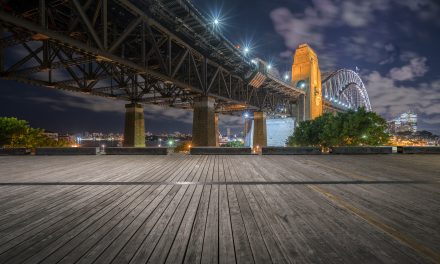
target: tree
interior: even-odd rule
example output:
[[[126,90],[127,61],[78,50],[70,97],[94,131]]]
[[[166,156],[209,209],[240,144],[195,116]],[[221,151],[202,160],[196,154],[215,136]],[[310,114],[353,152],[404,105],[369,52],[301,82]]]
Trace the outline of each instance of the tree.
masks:
[[[224,147],[229,147],[233,148],[244,147],[244,143],[242,141],[238,140],[233,140],[235,141],[230,141],[225,144]]]
[[[191,142],[189,141],[183,141],[174,148],[174,152],[176,153],[183,152],[189,152],[191,148]]]
[[[50,138],[44,134],[44,130],[37,128],[33,128],[28,125],[27,121],[23,120],[19,120],[15,118],[2,117],[0,120],[0,145],[7,147],[24,147],[28,148],[45,147],[61,147],[68,146],[68,142],[64,140],[55,140]]]
[[[389,134],[385,132],[386,128],[386,121],[374,112],[367,112],[363,107],[355,111],[351,110],[343,113],[338,113],[335,115],[327,113],[313,120],[301,122],[295,130],[294,134],[289,138],[287,144],[290,146],[317,146],[325,148],[332,146],[350,146],[369,145],[373,146],[387,144],[390,138]]]
[[[14,135],[24,133],[27,128],[29,127],[28,123],[24,120],[18,120],[17,118],[11,117],[0,117],[0,147],[5,145],[9,145]]]

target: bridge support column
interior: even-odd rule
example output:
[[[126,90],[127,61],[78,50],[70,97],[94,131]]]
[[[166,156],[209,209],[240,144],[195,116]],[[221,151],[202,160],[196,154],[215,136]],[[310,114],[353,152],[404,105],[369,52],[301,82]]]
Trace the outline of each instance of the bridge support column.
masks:
[[[216,119],[215,106],[214,107],[215,99],[208,97],[204,96],[199,98],[195,99],[194,106],[193,118],[192,139],[192,145],[196,147],[197,146],[218,146],[218,138],[217,134],[218,128],[218,116]]]
[[[254,121],[253,142],[253,146],[254,150],[256,150],[260,151],[262,147],[266,147],[267,145],[267,138],[266,117],[266,113],[265,113],[261,111],[256,111],[258,112],[254,112]]]
[[[306,120],[305,116],[306,112],[306,102],[305,95],[301,94],[303,95],[299,95],[298,100],[296,106],[297,113],[296,117],[297,117],[296,121],[296,125],[298,125],[299,122],[304,121]]]
[[[219,114],[217,113],[215,113],[215,123],[216,139],[216,146],[219,147],[219,138],[220,134],[219,127]]]
[[[145,147],[145,132],[144,115],[143,106],[136,103],[132,103],[125,105],[126,111],[125,117],[124,140],[123,147]]]

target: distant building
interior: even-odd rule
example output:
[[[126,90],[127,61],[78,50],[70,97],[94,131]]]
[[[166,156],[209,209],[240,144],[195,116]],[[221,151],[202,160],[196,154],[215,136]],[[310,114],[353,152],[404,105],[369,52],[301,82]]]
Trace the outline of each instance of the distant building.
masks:
[[[59,134],[55,132],[49,131],[44,131],[44,133],[47,137],[56,141],[58,141]]]
[[[412,133],[416,133],[417,131],[417,114],[414,113],[410,111],[403,113],[397,118],[388,122],[388,128],[389,132],[394,134],[397,133],[403,133],[407,132]]]
[[[66,141],[67,142],[71,144],[75,143],[75,136],[67,134],[59,134],[58,136],[58,140]]]

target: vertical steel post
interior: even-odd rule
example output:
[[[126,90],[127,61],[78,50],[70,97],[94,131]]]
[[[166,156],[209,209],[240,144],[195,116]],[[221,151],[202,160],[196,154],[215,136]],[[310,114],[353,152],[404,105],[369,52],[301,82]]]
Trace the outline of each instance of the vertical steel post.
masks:
[[[108,48],[108,1],[106,0],[101,0],[103,1],[102,12],[103,34],[103,41],[104,49],[107,50]]]

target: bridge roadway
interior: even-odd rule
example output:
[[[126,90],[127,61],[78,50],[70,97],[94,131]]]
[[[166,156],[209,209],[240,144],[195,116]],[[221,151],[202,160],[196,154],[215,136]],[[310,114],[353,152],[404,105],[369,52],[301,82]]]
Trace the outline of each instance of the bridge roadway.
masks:
[[[66,157],[0,157],[0,233],[0,263],[146,263],[200,263],[392,263],[440,263],[440,158],[434,155],[338,156],[200,156],[170,155],[165,157],[126,156]]]

